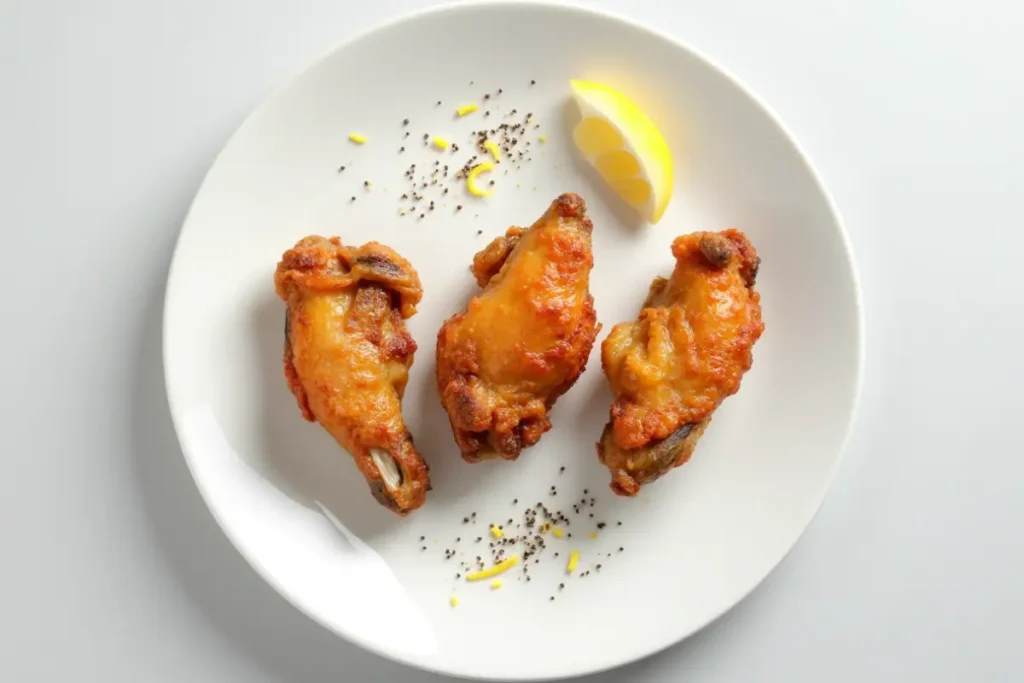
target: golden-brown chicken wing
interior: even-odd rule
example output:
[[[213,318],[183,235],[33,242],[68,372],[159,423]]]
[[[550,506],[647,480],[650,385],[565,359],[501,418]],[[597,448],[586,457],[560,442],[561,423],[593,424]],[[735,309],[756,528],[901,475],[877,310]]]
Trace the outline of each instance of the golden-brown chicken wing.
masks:
[[[484,291],[469,302],[467,309],[449,319],[439,332],[437,346],[437,386],[464,459],[471,462],[496,457],[514,461],[523,449],[536,443],[550,427],[548,413],[558,397],[570,388],[584,369],[598,329],[588,280],[593,263],[591,243],[592,222],[585,215],[585,202],[576,194],[562,194],[530,229],[512,228],[474,257],[473,273]]]
[[[635,496],[642,485],[687,462],[719,403],[739,389],[741,378],[752,365],[752,349],[763,330],[759,294],[753,289],[760,260],[750,241],[737,229],[719,233],[703,232],[677,237],[671,248],[677,263],[670,279],[655,277],[637,322],[617,324],[602,344],[602,365],[616,399],[611,409],[611,418],[597,446],[599,458],[612,472],[612,490],[624,496]]]
[[[374,241],[359,247],[344,247],[339,239],[312,236],[302,239],[282,257],[275,274],[276,293],[288,304],[285,325],[284,374],[306,420],[319,422],[354,459],[378,501],[401,516],[421,506],[430,487],[428,467],[415,448],[401,414],[401,401],[416,347],[403,322],[414,313],[422,294],[419,278],[412,265],[393,250]]]

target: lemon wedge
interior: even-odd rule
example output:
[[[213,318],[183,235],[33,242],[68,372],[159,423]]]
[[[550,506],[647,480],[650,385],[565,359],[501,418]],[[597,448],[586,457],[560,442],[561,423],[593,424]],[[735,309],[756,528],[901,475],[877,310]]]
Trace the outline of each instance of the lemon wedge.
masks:
[[[665,212],[671,197],[673,185],[673,163],[670,150],[658,128],[638,106],[623,94],[605,85],[581,80],[570,80],[571,88],[582,118],[573,131],[574,143],[580,152],[619,196],[651,223],[657,223]]]

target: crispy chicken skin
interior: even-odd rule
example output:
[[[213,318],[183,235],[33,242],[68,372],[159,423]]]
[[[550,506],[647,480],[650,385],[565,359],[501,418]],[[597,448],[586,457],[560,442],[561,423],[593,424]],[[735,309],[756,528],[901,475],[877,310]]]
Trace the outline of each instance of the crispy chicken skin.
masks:
[[[403,516],[422,505],[429,487],[429,468],[415,448],[402,416],[401,401],[417,346],[406,330],[404,319],[414,314],[422,293],[418,274],[409,262],[388,247],[372,241],[360,247],[343,246],[340,239],[309,236],[284,253],[274,275],[277,294],[287,303],[283,365],[285,377],[305,419],[319,422],[352,457],[369,484],[373,497],[391,510]]]
[[[676,237],[671,248],[677,263],[670,279],[655,277],[637,321],[616,325],[602,344],[602,366],[616,399],[597,448],[599,459],[612,471],[611,489],[622,496],[635,496],[643,486],[688,461],[719,403],[739,389],[741,378],[752,365],[752,348],[763,332],[759,294],[753,289],[760,260],[746,236],[736,229],[719,233],[703,232]]]
[[[513,227],[475,256],[472,270],[483,291],[471,300],[465,310],[446,321],[437,337],[437,386],[463,458],[471,463],[490,458],[516,459],[523,449],[535,444],[551,426],[548,415],[557,398],[569,389],[583,371],[599,328],[588,285],[593,262],[591,243],[592,223],[585,213],[585,202],[576,194],[561,194],[543,215],[530,229]]]

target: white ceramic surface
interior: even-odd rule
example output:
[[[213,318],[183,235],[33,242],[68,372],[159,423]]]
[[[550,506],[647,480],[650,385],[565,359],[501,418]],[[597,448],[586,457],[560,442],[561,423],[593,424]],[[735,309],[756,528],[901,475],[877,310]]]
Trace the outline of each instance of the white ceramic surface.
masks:
[[[168,396],[180,441],[198,487],[226,534],[261,575],[294,605],[330,629],[377,653],[423,668],[464,676],[507,679],[553,678],[600,670],[646,656],[697,631],[751,591],[791,548],[817,509],[836,468],[853,410],[862,370],[862,326],[855,272],[838,216],[810,166],[778,122],[731,78],[679,43],[620,19],[580,9],[520,3],[464,5],[429,11],[386,25],[331,52],[259,108],[234,135],[209,172],[182,229],[167,288],[163,345]],[[630,500],[613,497],[593,451],[610,403],[596,345],[587,371],[553,411],[554,428],[516,463],[465,464],[458,456],[433,383],[433,343],[441,322],[464,305],[474,286],[468,267],[474,253],[511,224],[528,224],[563,190],[584,195],[595,225],[592,291],[604,327],[634,317],[652,276],[671,271],[670,241],[681,232],[739,227],[749,235],[763,259],[759,280],[766,329],[740,392],[721,407],[691,462]],[[282,251],[311,233],[337,235],[350,244],[376,239],[392,246],[412,261],[424,283],[424,300],[408,327],[420,346],[405,399],[405,418],[431,468],[434,488],[425,507],[403,520],[376,505],[351,461],[318,426],[303,422],[281,376],[283,305],[273,293],[272,273]],[[625,90],[658,122],[676,156],[676,197],[658,226],[638,226],[572,156],[567,126],[570,77],[601,81]],[[465,160],[470,131],[514,109],[532,112],[548,142],[532,142],[532,161],[495,177],[495,195],[483,200],[454,189],[426,218],[398,215],[406,167],[430,168],[435,159],[456,168]],[[552,542],[526,584],[510,573],[499,591],[457,580],[445,547],[471,555],[488,522],[515,519],[526,501],[567,508],[586,488],[597,503],[573,528],[575,538]],[[570,549],[581,550],[581,569],[603,564],[586,578],[564,577],[564,560]],[[470,117],[454,120],[453,109],[501,89],[503,93]],[[458,141],[464,152],[446,155],[422,144],[423,133]],[[599,520],[612,523],[591,540],[586,533]],[[360,147],[347,140],[354,130],[370,139]],[[461,523],[473,511],[477,526]]]

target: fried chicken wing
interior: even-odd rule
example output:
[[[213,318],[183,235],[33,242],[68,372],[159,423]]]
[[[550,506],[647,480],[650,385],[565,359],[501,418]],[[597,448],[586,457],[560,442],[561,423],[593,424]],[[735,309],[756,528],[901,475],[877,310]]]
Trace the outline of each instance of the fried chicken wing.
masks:
[[[617,324],[602,344],[602,366],[616,399],[597,449],[600,460],[612,471],[611,487],[618,495],[635,496],[641,487],[688,461],[718,405],[739,389],[741,378],[752,365],[752,348],[763,332],[759,294],[753,289],[760,261],[748,238],[736,229],[719,233],[703,232],[676,237],[671,249],[677,263],[670,279],[656,277],[636,322]]]
[[[585,202],[576,194],[562,194],[533,226],[527,229],[513,227],[475,256],[472,270],[483,292],[472,299],[465,310],[449,319],[440,330],[437,343],[437,386],[464,459],[472,463],[488,458],[516,459],[523,449],[535,444],[551,426],[548,414],[558,397],[568,390],[583,371],[599,328],[589,289],[589,277],[593,264],[591,244],[592,222],[585,215]]]
[[[284,374],[305,419],[319,422],[352,457],[369,484],[373,497],[391,510],[403,516],[423,504],[429,485],[429,468],[415,448],[402,416],[400,405],[417,346],[406,330],[404,320],[414,314],[422,293],[418,274],[409,262],[388,247],[372,241],[360,247],[343,246],[340,239],[312,236],[302,239],[282,257],[275,274],[276,293],[288,304],[285,323]]]

